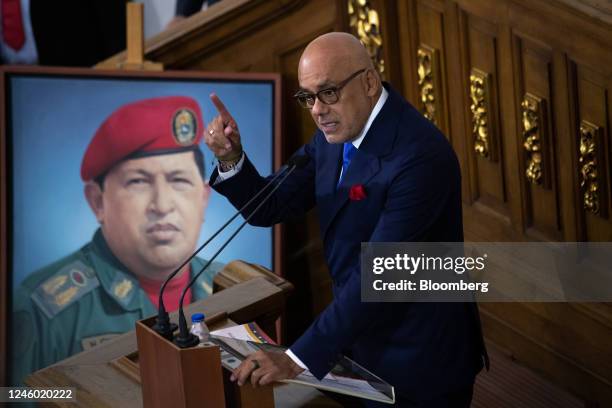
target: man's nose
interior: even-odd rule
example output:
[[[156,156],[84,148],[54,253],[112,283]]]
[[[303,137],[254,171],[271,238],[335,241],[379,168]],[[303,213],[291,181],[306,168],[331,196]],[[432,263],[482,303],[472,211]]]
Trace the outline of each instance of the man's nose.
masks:
[[[153,193],[150,208],[153,211],[160,214],[165,214],[171,212],[174,208],[174,198],[173,191],[170,184],[165,180],[157,180],[154,184]]]
[[[315,116],[320,116],[325,114],[328,112],[329,106],[326,104],[320,101],[319,97],[315,98],[314,104],[311,109],[311,113]]]

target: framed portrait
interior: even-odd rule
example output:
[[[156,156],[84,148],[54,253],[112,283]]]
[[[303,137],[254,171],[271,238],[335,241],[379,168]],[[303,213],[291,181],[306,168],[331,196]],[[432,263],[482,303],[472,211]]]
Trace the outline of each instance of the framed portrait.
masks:
[[[3,101],[1,117],[0,157],[2,161],[0,168],[1,191],[0,199],[1,269],[0,273],[2,333],[0,337],[0,351],[4,362],[0,379],[4,385],[10,381],[10,354],[14,347],[8,334],[11,325],[14,293],[29,276],[77,251],[92,239],[100,225],[84,195],[84,184],[80,175],[81,164],[87,147],[101,124],[120,107],[145,99],[175,96],[186,96],[196,101],[202,112],[204,127],[218,114],[208,95],[217,93],[239,125],[243,147],[261,174],[268,174],[281,166],[280,115],[281,84],[279,74],[241,74],[170,72],[158,73],[34,67],[5,67],[0,70],[0,84]],[[223,263],[240,259],[276,270],[281,266],[280,228],[256,228],[247,225],[215,260]],[[236,210],[226,199],[211,190],[196,248],[233,215]],[[209,260],[243,220],[241,216],[198,255]],[[202,140],[200,148],[204,155],[205,178],[209,177],[217,163],[215,159]]]

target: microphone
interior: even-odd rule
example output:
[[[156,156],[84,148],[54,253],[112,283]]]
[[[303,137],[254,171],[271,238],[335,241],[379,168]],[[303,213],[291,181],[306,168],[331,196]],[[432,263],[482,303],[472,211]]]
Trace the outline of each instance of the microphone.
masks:
[[[173,332],[177,329],[177,325],[170,322],[169,315],[165,308],[163,300],[163,294],[169,281],[180,272],[185,265],[186,265],[206,246],[228,226],[233,220],[239,216],[241,212],[254,202],[260,196],[289,168],[295,165],[302,166],[309,161],[308,157],[305,162],[299,158],[304,156],[295,156],[290,159],[286,165],[282,166],[270,181],[242,207],[206,241],[199,247],[177,268],[167,277],[160,288],[158,304],[158,314],[155,325],[151,328],[161,336],[171,341],[173,337]]]
[[[199,338],[188,331],[187,324],[183,309],[183,303],[185,295],[191,286],[195,283],[197,279],[209,266],[242,229],[248,223],[255,213],[259,210],[291,174],[295,169],[303,167],[309,162],[310,158],[305,156],[294,156],[289,160],[287,165],[289,169],[282,178],[273,188],[250,213],[243,222],[225,242],[221,247],[191,280],[183,290],[181,296],[179,304],[179,334],[173,342],[181,348],[193,347],[199,344]],[[241,210],[247,207],[253,200],[252,198],[248,203],[243,206]],[[271,180],[263,189],[267,188],[273,180]]]

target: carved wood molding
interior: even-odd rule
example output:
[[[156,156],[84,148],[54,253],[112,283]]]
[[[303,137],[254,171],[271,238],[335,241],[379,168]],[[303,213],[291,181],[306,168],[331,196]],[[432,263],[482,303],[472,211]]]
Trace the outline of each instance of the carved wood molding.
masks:
[[[598,157],[600,127],[583,119],[580,124],[579,135],[579,161],[580,185],[582,196],[583,209],[596,215],[600,213],[599,178],[599,173],[598,168],[599,164]]]
[[[422,111],[425,117],[438,126],[437,116],[437,106],[439,102],[439,98],[438,94],[439,86],[437,78],[439,78],[439,70],[437,50],[422,43],[417,50],[417,69],[419,93],[422,106]]]
[[[547,185],[547,173],[543,147],[546,128],[546,119],[545,100],[532,94],[527,92],[524,97],[521,103],[522,128],[523,146],[527,154],[525,175],[528,181],[535,185]]]
[[[476,68],[472,68],[470,75],[470,108],[472,115],[472,132],[474,143],[474,151],[480,156],[495,162],[495,152],[493,148],[492,113],[492,109],[490,101],[490,75],[487,73]]]
[[[375,67],[383,78],[385,78],[385,62],[383,56],[383,46],[382,31],[380,25],[380,20],[378,12],[372,7],[369,0],[349,0],[348,5],[349,25],[366,48],[373,62]]]

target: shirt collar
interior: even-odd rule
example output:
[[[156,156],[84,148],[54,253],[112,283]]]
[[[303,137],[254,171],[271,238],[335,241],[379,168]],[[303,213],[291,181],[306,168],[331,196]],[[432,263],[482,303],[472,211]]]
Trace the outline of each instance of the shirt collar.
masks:
[[[353,140],[352,143],[355,148],[359,148],[365,137],[374,120],[377,116],[381,110],[388,97],[388,91],[382,86],[382,92],[378,100],[370,114],[370,115],[364,127],[358,136],[358,137]]]

